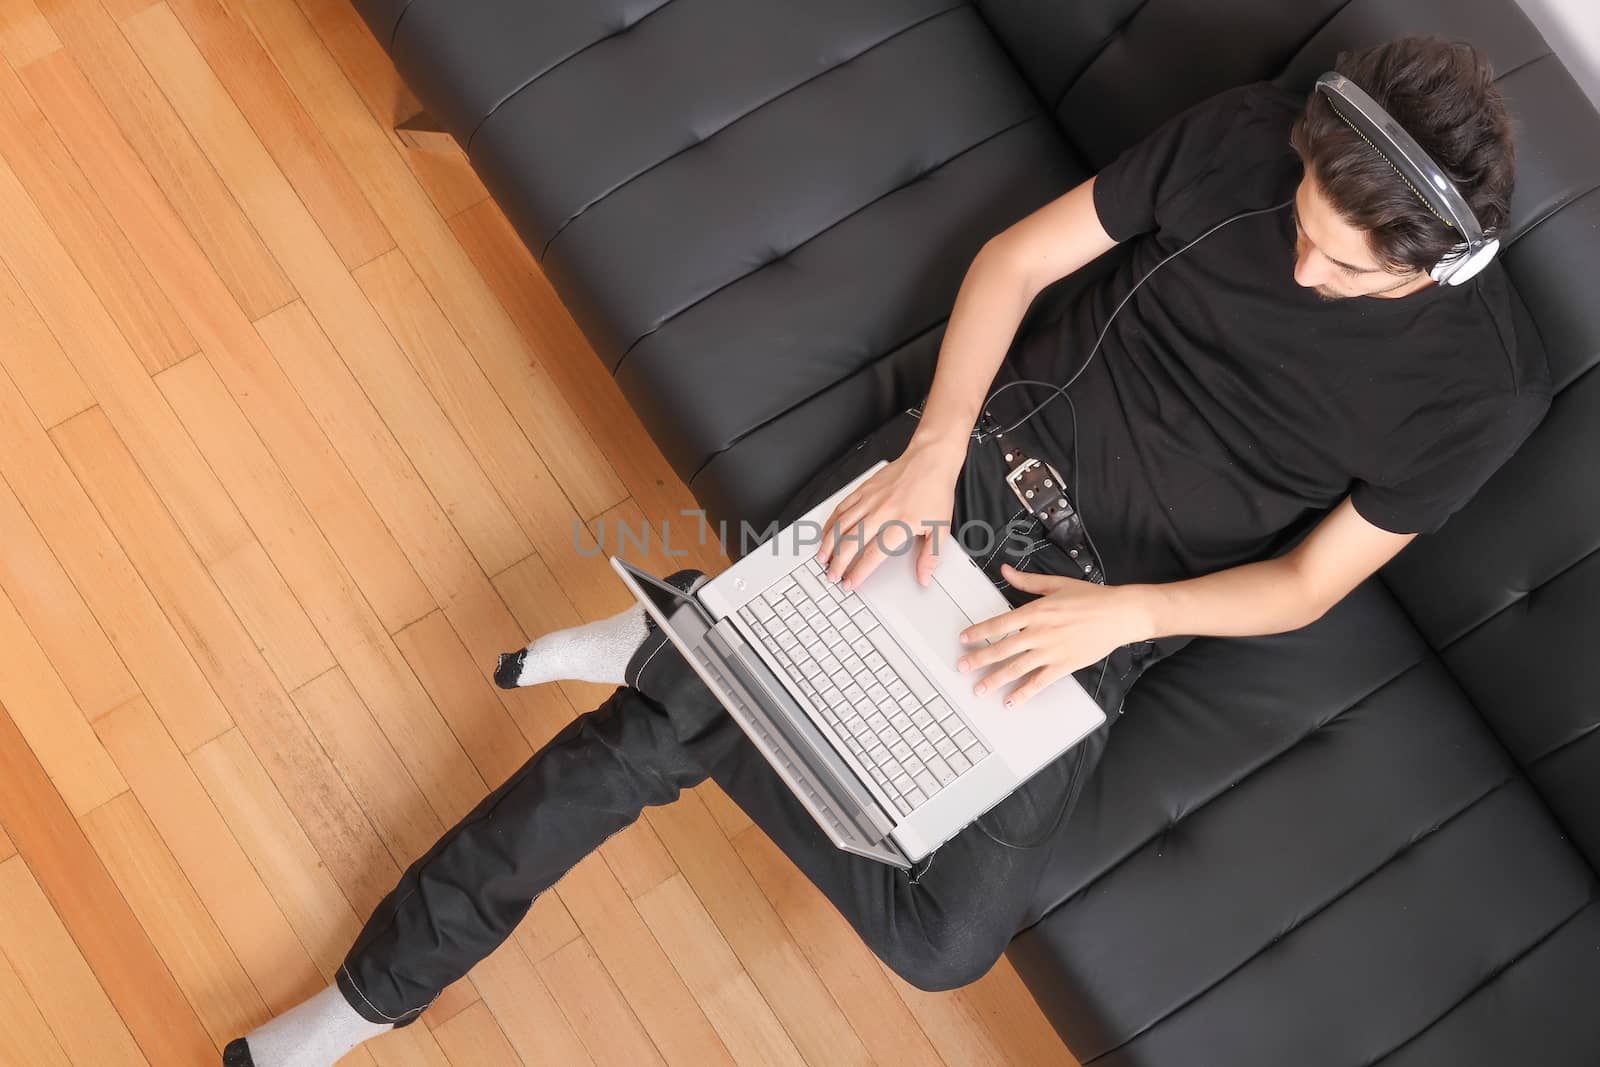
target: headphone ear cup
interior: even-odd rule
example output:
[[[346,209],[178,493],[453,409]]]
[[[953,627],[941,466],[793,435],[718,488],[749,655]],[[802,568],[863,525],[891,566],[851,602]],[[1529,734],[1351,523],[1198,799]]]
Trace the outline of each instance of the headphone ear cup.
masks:
[[[1499,239],[1491,237],[1475,249],[1466,244],[1458,244],[1430,270],[1430,276],[1440,284],[1460,285],[1466,282],[1482,271],[1496,255],[1499,247]]]

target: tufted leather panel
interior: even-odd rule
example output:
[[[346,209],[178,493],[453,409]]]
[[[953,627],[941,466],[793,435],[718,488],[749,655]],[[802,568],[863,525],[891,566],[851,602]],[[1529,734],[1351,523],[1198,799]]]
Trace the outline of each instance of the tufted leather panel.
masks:
[[[1513,245],[1503,260],[1527,308],[1519,329],[1544,341],[1561,394],[1547,423],[1475,503],[1306,631],[1265,639],[1196,642],[1141,681],[1034,898],[1034,923],[1010,950],[1037,998],[1082,1060],[1104,1064],[1535,1064],[1572,1067],[1600,1064],[1600,1024],[1581,992],[1600,988],[1595,779],[1600,778],[1593,645],[1600,510],[1593,484],[1600,320],[1590,294],[1600,225],[1595,117],[1511,0],[1229,0],[1208,6],[1170,0],[815,1],[802,7],[770,0],[361,0],[358,4],[421,98],[454,131],[657,440],[714,518],[762,525],[809,475],[926,388],[960,277],[984,239],[1083,178],[1164,118],[1212,91],[1261,77],[1303,87],[1338,51],[1414,30],[1458,34],[1490,48],[1525,130]],[[1041,295],[1028,318],[1052,314],[1119,252]]]
[[[1383,585],[1371,580],[1316,624],[1296,633],[1246,641],[1201,640],[1154,670],[1134,688],[1098,771],[1059,840],[1033,907],[1042,921],[1014,942],[1009,954],[1070,1046],[1085,1063],[1362,1064],[1409,1040],[1548,936],[1582,936],[1562,924],[1595,897],[1595,874],[1572,850],[1514,763]],[[1600,946],[1588,956],[1573,950],[1585,980],[1600,983]],[[1580,1033],[1561,1036],[1568,1049],[1600,1049]],[[1485,884],[1479,863],[1502,869],[1500,880]]]

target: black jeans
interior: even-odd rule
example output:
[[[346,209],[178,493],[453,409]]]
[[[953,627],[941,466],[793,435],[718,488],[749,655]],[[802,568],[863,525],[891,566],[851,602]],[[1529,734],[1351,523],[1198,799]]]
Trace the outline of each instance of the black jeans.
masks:
[[[908,872],[838,850],[664,636],[654,632],[628,662],[623,684],[599,707],[568,724],[409,868],[367,922],[337,975],[338,985],[357,1012],[373,1022],[410,1023],[448,986],[509,937],[536,897],[649,806],[668,803],[710,776],[834,904],[872,950],[905,980],[926,991],[955,988],[980,978],[995,963],[1022,922],[1050,851],[1047,845],[1101,756],[1127,690],[1150,659],[1135,667],[1125,655],[1085,668],[1076,675],[1107,711],[1107,722]],[[1042,533],[1002,480],[1005,469],[997,445],[973,443],[958,485],[952,527],[969,526],[960,542],[1015,606],[1034,598],[998,578],[1001,561],[1031,571],[1078,576],[1077,568]],[[887,422],[798,492],[779,525],[794,519],[880,458],[893,458],[903,451],[920,412],[912,408]]]

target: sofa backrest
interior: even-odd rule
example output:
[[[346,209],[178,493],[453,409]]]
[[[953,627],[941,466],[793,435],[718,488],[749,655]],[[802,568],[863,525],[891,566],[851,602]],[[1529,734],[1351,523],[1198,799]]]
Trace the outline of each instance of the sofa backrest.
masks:
[[[1221,89],[1264,78],[1304,91],[1339,53],[1414,32],[1468,40],[1488,52],[1518,123],[1518,175],[1511,233],[1501,259],[1522,302],[1522,340],[1544,346],[1558,394],[1547,421],[1478,496],[1436,534],[1419,539],[1383,572],[1383,578],[1593,865],[1600,866],[1600,555],[1600,374],[1593,373],[1600,351],[1600,116],[1514,0],[1214,0],[1106,0],[1063,4],[1047,0],[977,0],[977,6],[1019,64],[1089,168],[1097,169],[1172,114]]]

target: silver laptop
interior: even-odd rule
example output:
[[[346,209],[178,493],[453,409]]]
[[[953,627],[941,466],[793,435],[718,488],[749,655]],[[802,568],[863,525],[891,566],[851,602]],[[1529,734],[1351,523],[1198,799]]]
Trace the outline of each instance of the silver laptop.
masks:
[[[1103,710],[1070,674],[1016,708],[1003,706],[1005,685],[978,698],[972,684],[993,666],[961,674],[955,664],[965,649],[956,635],[967,626],[1009,610],[1009,603],[959,545],[949,544],[927,588],[917,584],[913,550],[890,553],[854,592],[829,582],[815,558],[818,530],[842,498],[886,463],[881,461],[689,596],[613,555],[610,564],[838,848],[903,868],[923,858],[1104,722]]]

